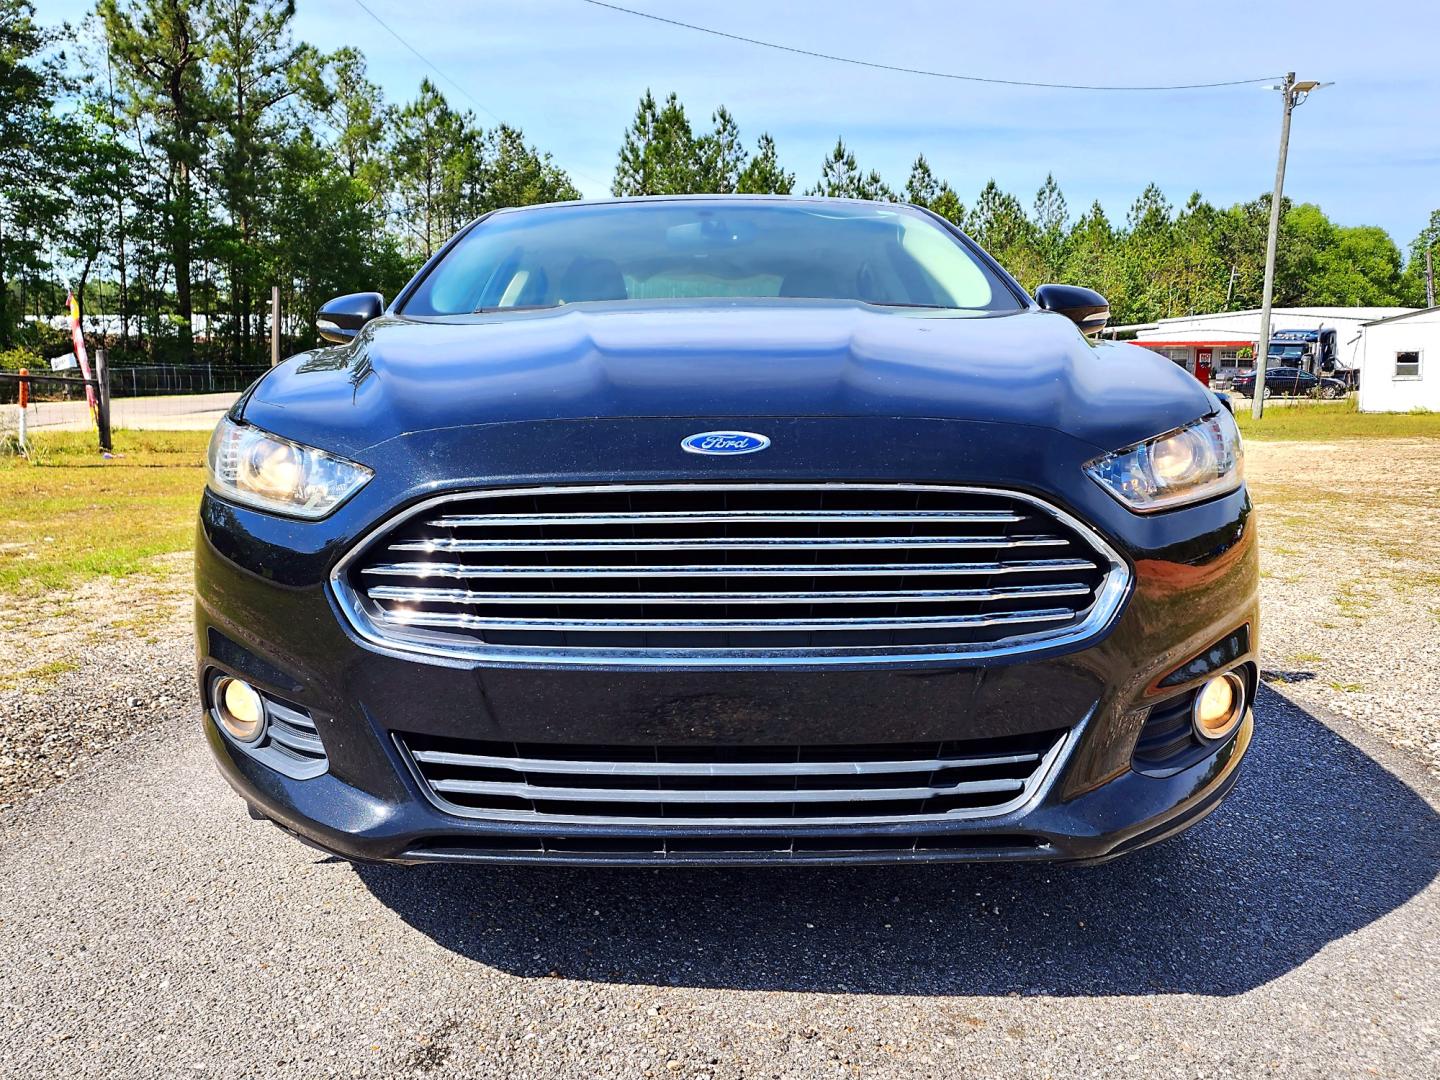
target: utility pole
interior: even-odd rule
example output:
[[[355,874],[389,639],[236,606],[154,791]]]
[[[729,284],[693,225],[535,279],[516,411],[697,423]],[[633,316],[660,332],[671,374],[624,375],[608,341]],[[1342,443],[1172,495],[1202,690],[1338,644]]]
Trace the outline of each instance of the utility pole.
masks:
[[[1260,326],[1260,338],[1257,344],[1256,355],[1254,396],[1252,402],[1252,418],[1259,419],[1263,414],[1266,370],[1268,366],[1268,354],[1278,233],[1292,114],[1294,108],[1303,102],[1313,90],[1330,84],[1309,80],[1297,82],[1295,72],[1288,72],[1282,85],[1269,87],[1283,92],[1283,112],[1280,145],[1270,212]]]
[[[1426,247],[1426,307],[1431,308],[1435,307],[1434,273],[1432,257],[1433,249],[1433,244]]]
[[[270,345],[271,367],[277,366],[280,361],[281,346],[280,329],[281,314],[280,299],[280,289],[278,285],[272,286],[271,301],[271,324]]]

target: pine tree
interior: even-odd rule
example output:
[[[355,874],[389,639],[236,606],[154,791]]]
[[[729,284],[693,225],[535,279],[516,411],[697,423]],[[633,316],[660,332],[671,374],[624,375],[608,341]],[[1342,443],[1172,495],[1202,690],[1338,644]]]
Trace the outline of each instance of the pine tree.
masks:
[[[658,106],[650,90],[646,90],[622,145],[612,191],[617,196],[694,193],[701,178],[701,151],[683,107],[673,91],[662,106]]]
[[[966,217],[966,209],[948,183],[942,183],[937,194],[930,204],[929,209],[950,221],[954,225],[963,227]]]
[[[793,191],[795,175],[784,170],[779,163],[775,141],[767,132],[759,137],[755,154],[750,159],[740,176],[736,189],[740,194],[789,194]]]
[[[739,182],[747,163],[746,156],[735,120],[723,105],[717,109],[712,118],[714,126],[712,131],[696,141],[697,166],[694,187],[695,193],[733,193],[739,190]]]
[[[62,175],[60,133],[51,111],[57,94],[64,84],[57,63],[44,57],[54,38],[35,23],[33,6],[26,0],[0,0],[0,253],[0,351],[13,343],[20,313],[12,302],[11,285],[18,279],[38,274],[45,268],[44,237],[52,234],[65,202],[55,190],[54,178]]]
[[[1036,196],[1033,207],[1037,241],[1041,262],[1041,277],[1052,282],[1059,276],[1064,257],[1064,245],[1069,223],[1069,215],[1066,200],[1052,174],[1048,174]]]
[[[930,208],[940,195],[940,185],[923,154],[916,158],[906,184],[905,193],[906,201],[918,206]]]
[[[808,193],[828,197],[894,201],[895,196],[875,170],[862,174],[854,156],[845,146],[843,139],[837,139],[837,144],[823,165],[821,179]]]
[[[436,86],[428,78],[421,81],[418,98],[399,111],[393,154],[398,221],[407,235],[407,246],[421,258],[428,258],[446,234],[446,227],[452,219],[452,207],[446,203],[455,197],[451,162],[458,149],[464,130],[462,120],[450,107]]]
[[[196,189],[198,168],[205,153],[210,104],[202,70],[209,56],[210,31],[190,0],[98,0],[97,12],[104,26],[113,59],[121,75],[128,113],[146,130],[146,140],[159,156],[154,170],[159,189],[152,202],[173,280],[181,357],[188,360],[193,351],[192,328],[194,310],[192,288],[195,235],[202,210]]]
[[[292,43],[290,29],[295,11],[294,0],[208,0],[205,21],[210,30],[209,64],[213,77],[210,116],[218,136],[217,188],[229,221],[229,287],[237,361],[251,352],[255,292],[264,293],[262,254],[259,244],[261,208],[275,198],[270,182],[276,147],[282,132],[277,108],[297,91],[288,75],[310,48]]]

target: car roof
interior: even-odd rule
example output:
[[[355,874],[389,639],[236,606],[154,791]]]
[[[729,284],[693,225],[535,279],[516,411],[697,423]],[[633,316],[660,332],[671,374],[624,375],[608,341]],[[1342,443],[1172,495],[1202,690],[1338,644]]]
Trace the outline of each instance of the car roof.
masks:
[[[497,215],[537,212],[552,209],[674,202],[703,202],[736,204],[759,203],[866,206],[891,209],[921,209],[910,202],[809,195],[741,194],[679,194],[623,196],[531,204],[496,209],[493,213]]]

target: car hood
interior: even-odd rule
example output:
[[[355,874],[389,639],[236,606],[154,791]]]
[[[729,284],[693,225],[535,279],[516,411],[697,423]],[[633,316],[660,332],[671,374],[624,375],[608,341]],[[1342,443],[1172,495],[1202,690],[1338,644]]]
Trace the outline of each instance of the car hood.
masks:
[[[1217,400],[1185,371],[1149,350],[1117,343],[1090,344],[1064,316],[1035,310],[989,316],[822,301],[671,302],[586,305],[418,321],[390,315],[369,324],[352,345],[300,354],[274,369],[253,389],[243,406],[245,420],[282,435],[346,454],[418,431],[487,424],[597,418],[694,417],[715,424],[765,417],[891,417],[985,421],[1056,429],[1102,449],[1115,449],[1184,424],[1214,410]]]

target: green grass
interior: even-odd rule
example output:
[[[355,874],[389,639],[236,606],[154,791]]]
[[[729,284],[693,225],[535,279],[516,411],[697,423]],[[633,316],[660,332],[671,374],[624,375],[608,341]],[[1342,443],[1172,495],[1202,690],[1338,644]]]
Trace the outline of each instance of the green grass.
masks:
[[[0,674],[0,690],[24,687],[41,688],[52,685],[59,676],[68,672],[78,670],[78,664],[64,660],[54,660],[8,675]]]
[[[1360,413],[1353,398],[1343,402],[1284,405],[1267,404],[1263,418],[1257,421],[1252,418],[1248,406],[1240,402],[1236,402],[1236,418],[1245,437],[1254,440],[1329,441],[1338,439],[1427,437],[1440,438],[1440,412],[1382,413]]]
[[[115,456],[105,460],[96,449],[94,433],[41,433],[32,437],[31,459],[0,454],[0,595],[22,596],[68,588],[95,576],[125,576],[146,570],[154,556],[190,550],[202,482],[207,432],[132,432],[115,432]]]

